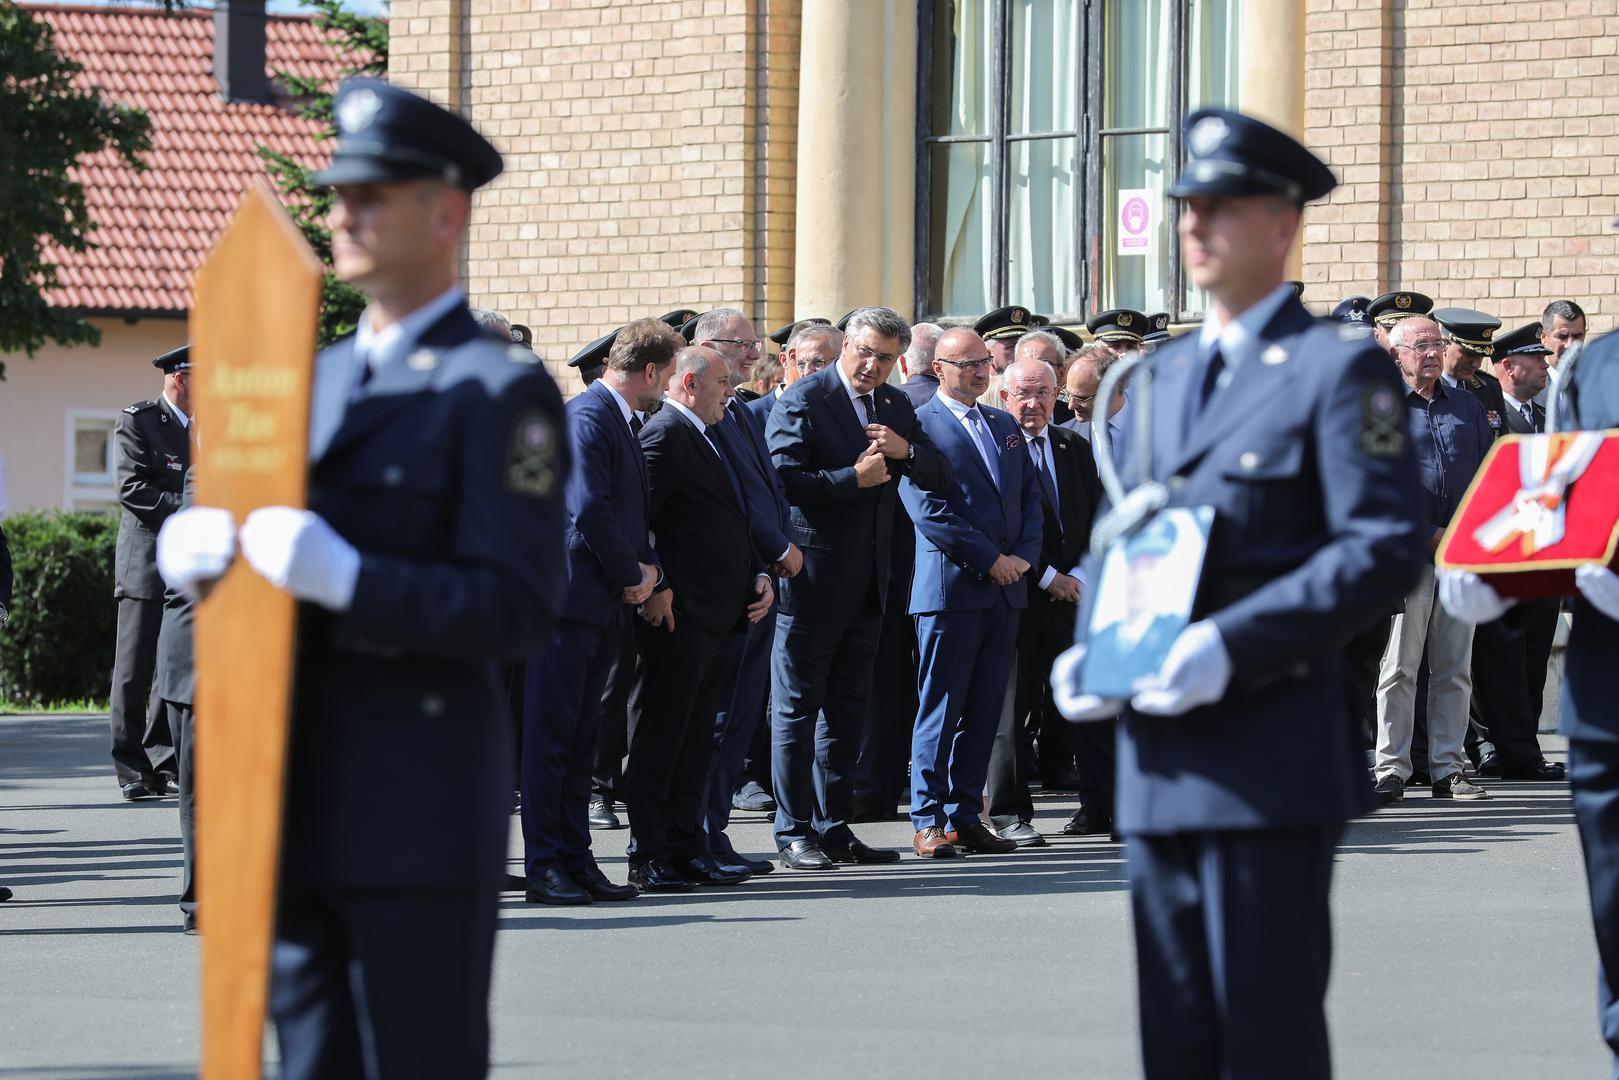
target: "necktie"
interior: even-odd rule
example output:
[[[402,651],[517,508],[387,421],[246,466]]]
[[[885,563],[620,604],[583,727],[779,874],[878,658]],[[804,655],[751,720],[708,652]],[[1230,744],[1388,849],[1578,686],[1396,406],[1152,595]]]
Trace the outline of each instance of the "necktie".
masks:
[[[638,438],[644,426],[644,422],[638,413],[632,411],[629,423],[629,427],[633,437]]]
[[[1531,403],[1523,403],[1521,406],[1522,413],[1529,426],[1531,432],[1539,432],[1539,427],[1536,423]]]
[[[1059,531],[1061,531],[1060,507],[1057,492],[1045,462],[1045,448],[1046,436],[1034,436],[1032,441],[1035,451],[1035,465],[1038,478],[1045,495],[1057,519]]]
[[[860,399],[864,408],[865,418],[865,422],[869,425],[878,423],[877,415],[872,394],[868,394],[860,395]]]
[[[995,485],[1000,487],[1000,479],[998,465],[998,451],[988,427],[976,406],[968,410],[967,417],[985,457],[986,466]]]
[[[745,508],[746,504],[737,474],[722,447],[721,436],[719,425],[710,425],[705,428],[705,436],[708,443],[718,458],[727,477],[739,507]]]
[[[1226,367],[1219,344],[1216,342],[1208,357],[1193,416],[1195,420],[1201,413],[1216,389],[1221,375]]]

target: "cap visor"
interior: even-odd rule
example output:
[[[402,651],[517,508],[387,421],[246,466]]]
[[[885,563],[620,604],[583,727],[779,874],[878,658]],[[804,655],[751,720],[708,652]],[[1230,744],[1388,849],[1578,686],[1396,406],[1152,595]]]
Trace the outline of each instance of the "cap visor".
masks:
[[[402,163],[370,156],[339,156],[335,157],[328,168],[317,173],[312,177],[315,183],[326,186],[397,182],[418,179],[432,173],[420,165]]]

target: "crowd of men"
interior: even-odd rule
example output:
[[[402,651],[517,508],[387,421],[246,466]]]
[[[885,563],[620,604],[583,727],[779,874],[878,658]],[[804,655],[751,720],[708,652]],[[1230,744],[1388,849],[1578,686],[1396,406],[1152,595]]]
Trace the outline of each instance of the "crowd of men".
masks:
[[[405,91],[357,78],[339,93],[333,254],[337,272],[372,297],[359,331],[317,359],[309,508],[265,507],[243,521],[189,500],[187,351],[160,357],[165,393],[121,417],[120,614],[112,725],[117,777],[126,800],[189,791],[189,681],[167,681],[149,708],[143,681],[189,661],[189,627],[176,621],[236,560],[303,603],[271,1003],[287,1075],[481,1075],[488,1059],[487,991],[513,781],[519,789],[525,869],[514,885],[534,903],[576,905],[745,883],[760,874],[895,863],[902,853],[863,843],[854,826],[908,813],[916,858],[1038,849],[1033,787],[1079,793],[1066,835],[1127,835],[1148,1075],[1325,1075],[1331,857],[1344,821],[1422,776],[1436,798],[1484,798],[1464,766],[1505,779],[1560,779],[1534,738],[1554,606],[1520,605],[1500,623],[1454,616],[1430,554],[1492,438],[1545,425],[1537,395],[1585,321],[1571,301],[1552,303],[1540,323],[1497,338],[1498,320],[1403,291],[1345,301],[1331,322],[1310,315],[1280,274],[1306,204],[1332,191],[1332,171],[1291,138],[1242,114],[1205,109],[1187,119],[1191,160],[1174,190],[1191,278],[1213,298],[1201,328],[1173,338],[1167,317],[1117,308],[1067,326],[1010,305],[967,325],[916,324],[880,305],[778,328],[780,383],[761,369],[766,347],[749,312],[680,310],[628,322],[572,357],[587,386],[564,406],[519,324],[467,306],[453,270],[473,191],[501,171],[500,155],[464,121]],[[1095,582],[1089,540],[1105,503],[1092,438],[1130,433],[1135,413],[1152,419],[1150,453],[1121,448],[1121,474],[1217,509],[1194,620],[1128,702],[1088,695],[1073,676],[1086,650],[1073,631]],[[387,795],[454,720],[456,765],[407,806]],[[1151,383],[1098,402],[1103,376],[1123,355],[1163,349]],[[774,812],[774,858],[741,852],[726,833],[734,810]],[[628,882],[611,881],[592,855],[591,830],[621,826],[629,826]]]

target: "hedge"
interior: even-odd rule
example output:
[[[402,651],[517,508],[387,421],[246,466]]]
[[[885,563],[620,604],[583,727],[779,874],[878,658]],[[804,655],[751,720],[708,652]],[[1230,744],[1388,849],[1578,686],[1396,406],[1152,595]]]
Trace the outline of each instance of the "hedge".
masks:
[[[105,700],[109,688],[116,631],[116,604],[113,597],[117,517],[105,514],[51,512],[10,514],[2,522],[13,562],[14,588],[9,622],[0,631],[0,697],[35,706],[71,699]]]

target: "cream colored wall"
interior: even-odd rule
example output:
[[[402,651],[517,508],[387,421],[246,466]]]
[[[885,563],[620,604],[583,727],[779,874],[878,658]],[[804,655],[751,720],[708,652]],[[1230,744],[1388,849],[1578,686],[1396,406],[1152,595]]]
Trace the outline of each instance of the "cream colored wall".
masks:
[[[21,353],[4,356],[6,381],[0,382],[0,452],[5,464],[6,513],[65,507],[69,462],[69,410],[96,410],[113,413],[134,402],[152,398],[162,391],[162,375],[151,364],[151,359],[185,342],[185,320],[149,319],[130,324],[117,320],[94,320],[104,336],[98,348],[47,347],[30,359]]]

